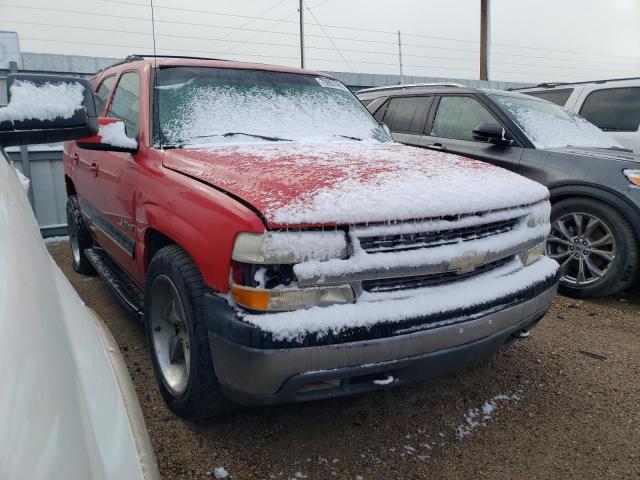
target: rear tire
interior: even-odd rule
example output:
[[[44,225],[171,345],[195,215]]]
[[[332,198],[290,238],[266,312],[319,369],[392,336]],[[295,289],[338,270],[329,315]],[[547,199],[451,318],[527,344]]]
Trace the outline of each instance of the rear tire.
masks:
[[[72,255],[72,261],[73,269],[77,272],[85,275],[89,275],[96,272],[84,253],[85,249],[91,248],[93,244],[91,235],[83,220],[76,195],[68,197],[66,210],[67,214],[68,230]]]
[[[637,240],[630,224],[618,211],[608,205],[598,201],[585,198],[569,198],[553,205],[551,216],[552,228],[547,247],[547,255],[557,260],[561,266],[560,293],[573,298],[598,298],[618,293],[633,285],[637,275],[639,256]],[[580,275],[579,266],[583,262],[583,273]],[[598,272],[604,273],[600,277]]]
[[[207,290],[198,267],[187,253],[175,244],[159,249],[152,259],[147,273],[144,308],[146,340],[151,354],[155,374],[164,400],[173,412],[186,419],[203,419],[232,412],[235,406],[223,396],[214,371],[207,329],[204,322],[203,296]]]

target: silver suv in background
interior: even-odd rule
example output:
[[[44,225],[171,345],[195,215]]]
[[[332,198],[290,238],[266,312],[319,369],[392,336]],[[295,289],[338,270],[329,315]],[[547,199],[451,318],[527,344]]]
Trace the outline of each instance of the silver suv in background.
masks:
[[[573,83],[544,83],[532,88],[518,89],[519,92],[547,100],[562,106],[578,114],[607,133],[625,147],[640,153],[640,78],[627,78],[623,79],[603,80]]]

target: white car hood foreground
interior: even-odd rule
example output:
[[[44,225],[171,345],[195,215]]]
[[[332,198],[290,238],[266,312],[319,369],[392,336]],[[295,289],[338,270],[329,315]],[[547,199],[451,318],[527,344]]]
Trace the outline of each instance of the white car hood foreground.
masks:
[[[117,348],[108,332],[102,334],[95,320],[49,255],[43,243],[33,214],[15,170],[0,155],[0,376],[2,380],[0,391],[0,476],[3,480],[26,479],[130,479],[157,478],[157,468],[137,402]]]

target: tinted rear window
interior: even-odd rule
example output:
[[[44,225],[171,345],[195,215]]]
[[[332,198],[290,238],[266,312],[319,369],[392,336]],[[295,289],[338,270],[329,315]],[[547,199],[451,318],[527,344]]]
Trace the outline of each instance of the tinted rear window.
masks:
[[[425,124],[429,105],[430,105],[430,97],[405,97],[403,98],[392,98],[384,118],[384,121],[393,132],[411,133],[420,134]]]
[[[561,106],[565,105],[573,90],[571,87],[567,89],[557,89],[540,91],[536,91],[522,92],[522,93],[546,100]]]
[[[594,91],[587,96],[580,111],[580,115],[603,130],[614,132],[637,131],[640,124],[640,87],[631,87],[627,88],[618,88],[599,90]]]

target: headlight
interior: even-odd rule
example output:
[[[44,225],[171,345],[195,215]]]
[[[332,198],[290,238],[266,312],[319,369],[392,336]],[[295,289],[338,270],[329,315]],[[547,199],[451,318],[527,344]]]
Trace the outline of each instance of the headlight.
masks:
[[[544,255],[546,242],[542,242],[537,245],[525,251],[522,256],[522,262],[525,267],[532,264],[542,256]]]
[[[637,186],[640,186],[640,170],[630,169],[624,169],[623,173],[631,183]]]
[[[232,254],[232,259],[239,262],[257,264],[291,264],[311,260],[323,261],[333,258],[347,258],[347,241],[345,232],[337,231],[282,232],[268,232],[263,234],[251,233],[240,233],[236,238]]]
[[[336,304],[354,303],[355,295],[351,287],[347,285],[296,289],[264,289],[248,287],[232,284],[231,289],[233,299],[239,306],[258,311],[287,311],[310,308],[314,306],[325,306]]]

